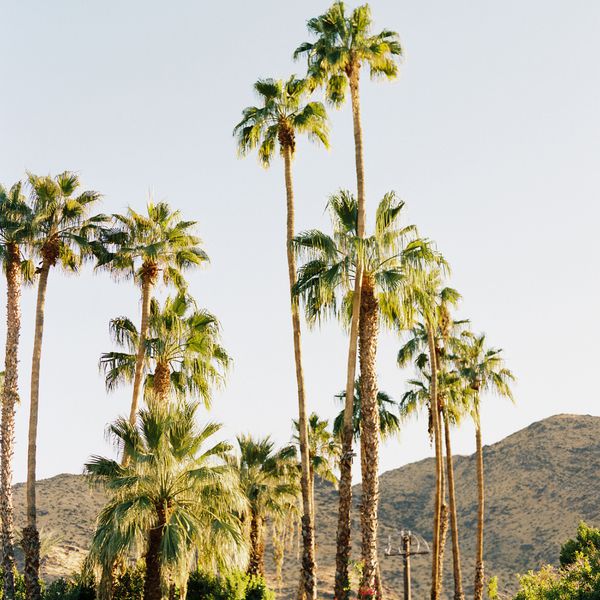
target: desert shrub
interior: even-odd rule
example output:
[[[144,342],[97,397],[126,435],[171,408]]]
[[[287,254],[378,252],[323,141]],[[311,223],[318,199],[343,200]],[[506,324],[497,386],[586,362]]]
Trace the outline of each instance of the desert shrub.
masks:
[[[43,600],[96,600],[95,585],[93,578],[84,578],[77,575],[74,580],[68,580],[64,578],[60,578],[48,584],[43,594]]]
[[[526,575],[520,577],[520,589],[513,600],[600,600],[600,537],[600,533],[597,529],[589,528],[583,523],[579,526],[577,536],[574,540],[570,540],[563,545],[560,556],[561,568],[546,566],[537,572],[530,572]]]
[[[250,576],[240,572],[235,572],[222,577],[218,577],[208,573],[197,571],[190,574],[188,584],[186,600],[274,600],[274,594],[267,586],[264,578],[256,576]]]
[[[565,567],[576,563],[580,555],[589,556],[595,552],[600,550],[600,530],[596,528],[590,527],[584,522],[580,522],[575,539],[568,540],[561,548],[560,555],[560,566]]]
[[[144,578],[145,574],[143,565],[137,565],[135,566],[127,567],[116,579],[114,584],[113,595],[114,600],[141,600],[143,595]]]
[[[25,589],[24,578],[22,574],[16,572],[15,577],[15,600],[25,600]],[[4,577],[3,570],[0,566],[0,599],[4,598],[3,597],[3,591]]]
[[[274,600],[275,596],[274,592],[268,588],[263,577],[253,576],[248,579],[246,587],[245,600]]]

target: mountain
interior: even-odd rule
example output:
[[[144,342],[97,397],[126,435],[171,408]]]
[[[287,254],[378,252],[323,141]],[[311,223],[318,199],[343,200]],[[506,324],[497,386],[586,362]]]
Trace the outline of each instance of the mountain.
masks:
[[[574,535],[579,520],[600,525],[600,482],[597,475],[600,470],[600,418],[590,416],[558,415],[533,424],[497,443],[484,448],[486,471],[486,575],[498,575],[501,590],[514,591],[517,586],[516,575],[556,561],[561,543]],[[402,598],[402,570],[400,557],[384,557],[389,535],[397,546],[400,528],[416,531],[429,541],[431,537],[434,479],[433,459],[427,459],[385,473],[381,476],[380,539],[382,577],[391,598]],[[93,530],[94,519],[104,500],[102,492],[90,489],[81,476],[62,475],[39,482],[39,523],[44,529],[58,532],[62,540],[45,564],[45,574],[52,576],[72,570],[83,556]],[[475,456],[457,456],[455,460],[456,483],[464,582],[467,594],[472,590],[477,509]],[[335,552],[337,493],[330,485],[320,484],[316,489],[317,551],[322,597],[331,597]],[[287,552],[284,567],[281,597],[296,598],[298,564],[296,548]],[[414,598],[428,597],[429,557],[419,555],[412,560]],[[451,546],[449,535],[445,553],[444,597],[452,597]],[[24,487],[18,484],[15,488],[15,503],[19,525],[24,519]],[[360,486],[355,486],[353,533],[356,542],[360,533],[357,507],[360,502]],[[354,555],[358,561],[358,546],[355,542]]]

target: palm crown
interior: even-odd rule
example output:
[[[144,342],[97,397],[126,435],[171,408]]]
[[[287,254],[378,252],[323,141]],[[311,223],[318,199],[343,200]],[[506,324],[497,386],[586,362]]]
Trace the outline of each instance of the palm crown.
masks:
[[[113,226],[105,232],[102,243],[95,246],[99,257],[99,266],[110,269],[112,273],[118,276],[133,277],[137,280],[148,278],[153,284],[161,271],[164,283],[173,283],[179,290],[186,287],[182,271],[188,268],[208,261],[208,257],[201,247],[201,240],[191,231],[196,222],[183,220],[180,211],[173,211],[166,202],[153,203],[147,204],[147,214],[138,213],[129,207],[125,215],[115,214]]]
[[[382,390],[378,390],[377,395],[377,402],[379,414],[380,434],[382,439],[388,438],[400,432],[400,420],[398,416],[398,405],[389,394]],[[358,440],[360,436],[361,407],[360,388],[360,382],[358,379],[355,384],[355,392],[353,402],[353,427],[354,439]],[[334,435],[339,438],[342,436],[343,430],[344,409],[334,418],[333,429]],[[336,395],[335,398],[344,402],[347,393],[343,391]]]
[[[510,385],[515,379],[513,373],[505,367],[501,349],[487,347],[485,334],[475,334],[466,330],[461,337],[461,343],[457,346],[455,359],[459,372],[474,393],[474,414],[477,419],[479,412],[479,394],[484,391],[490,391],[513,401],[513,395]]]
[[[33,252],[50,268],[58,263],[68,270],[76,270],[84,258],[91,256],[91,249],[94,242],[92,236],[100,231],[107,218],[103,215],[98,215],[88,218],[87,214],[92,204],[100,200],[100,193],[93,191],[77,192],[80,185],[79,177],[74,173],[66,171],[54,177],[29,174],[28,179],[32,192],[33,214],[31,223]]]
[[[244,109],[242,119],[234,129],[234,134],[237,138],[239,151],[243,156],[257,147],[260,161],[266,168],[270,165],[277,143],[282,152],[288,148],[293,156],[295,149],[295,139],[296,133],[306,134],[311,140],[317,141],[328,147],[328,131],[326,111],[321,102],[305,102],[308,90],[307,82],[292,75],[287,81],[268,79],[260,79],[253,86],[261,101],[261,106],[251,106]]]
[[[33,213],[22,190],[22,182],[17,182],[8,191],[0,184],[0,260],[6,265],[7,260],[15,260],[19,262],[24,280],[29,282],[33,277],[33,269],[31,261],[23,259],[23,254],[21,246],[26,245],[31,241]]]
[[[199,428],[195,420],[197,404],[169,406],[164,410],[140,410],[137,424],[133,426],[123,417],[109,427],[109,433],[117,445],[126,450],[129,460],[126,466],[108,458],[93,456],[85,466],[86,475],[105,486],[111,498],[100,514],[92,544],[92,556],[104,564],[109,560],[145,546],[153,531],[161,531],[159,558],[163,569],[187,570],[191,551],[197,548],[200,564],[227,566],[243,553],[240,524],[234,512],[243,513],[245,502],[239,491],[235,474],[227,464],[226,458],[231,446],[223,441],[210,445],[211,437],[220,430],[220,425],[211,423]]]
[[[310,466],[311,476],[315,475],[337,486],[338,479],[334,472],[335,464],[339,457],[340,451],[340,444],[336,438],[329,429],[329,421],[321,418],[314,412],[309,415],[307,422],[308,432]],[[293,440],[296,445],[299,445],[299,428],[298,421],[294,419],[293,423],[294,431]]]
[[[290,504],[294,504],[298,493],[297,478],[295,474],[295,449],[289,446],[277,451],[274,444],[270,438],[255,439],[246,435],[239,435],[237,441],[240,456],[230,459],[238,472],[240,485],[248,501],[251,512],[257,517],[265,519],[270,515],[278,515],[289,509]]]
[[[158,400],[165,401],[170,391],[179,396],[184,397],[189,394],[200,397],[208,406],[214,388],[223,384],[225,373],[230,363],[230,358],[220,343],[220,328],[217,318],[208,312],[197,308],[192,298],[184,293],[173,298],[167,297],[162,308],[156,299],[151,300],[148,334],[144,342],[145,350],[145,369],[146,373],[145,390],[149,399],[155,391]],[[120,346],[126,348],[127,352],[109,352],[102,355],[100,365],[105,372],[107,389],[112,390],[119,384],[133,380],[139,337],[138,330],[131,320],[125,317],[120,317],[110,320],[110,330],[114,341]]]
[[[396,77],[398,72],[398,59],[402,54],[402,48],[396,32],[384,30],[376,34],[371,33],[372,20],[370,6],[366,4],[358,7],[347,15],[344,2],[336,1],[325,13],[308,21],[307,26],[310,33],[317,39],[313,42],[305,42],[295,50],[294,57],[306,56],[308,63],[308,77],[318,85],[324,85],[326,97],[331,103],[338,105],[344,102],[349,79],[358,78],[362,65],[368,65],[371,77],[383,76],[391,79]]]
[[[357,204],[353,195],[345,190],[331,197],[328,204],[333,226],[333,237],[314,229],[300,234],[294,240],[295,249],[308,260],[300,267],[295,292],[303,298],[309,323],[329,314],[341,314],[348,321],[351,310],[357,259],[361,255],[363,267],[363,281],[368,280],[375,290],[383,318],[391,323],[411,319],[411,303],[402,301],[410,296],[415,273],[430,263],[438,264],[444,261],[429,241],[418,237],[415,226],[400,227],[399,222],[404,203],[398,200],[393,192],[386,194],[377,208],[374,234],[361,240],[357,234]]]

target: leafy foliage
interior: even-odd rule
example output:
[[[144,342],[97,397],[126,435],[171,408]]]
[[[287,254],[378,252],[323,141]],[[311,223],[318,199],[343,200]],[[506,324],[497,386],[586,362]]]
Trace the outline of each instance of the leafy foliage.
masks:
[[[238,151],[242,156],[258,147],[258,156],[263,166],[268,168],[278,143],[281,153],[288,148],[294,154],[296,133],[306,134],[310,139],[328,147],[328,133],[327,116],[324,106],[319,102],[305,102],[309,89],[305,80],[291,76],[287,81],[268,79],[259,80],[253,85],[262,103],[260,106],[250,106],[243,110],[242,119],[233,130],[238,142]]]
[[[230,358],[220,343],[220,326],[216,317],[203,309],[199,309],[188,294],[181,293],[173,298],[168,297],[162,307],[156,299],[151,300],[147,335],[144,342],[145,355],[144,368],[146,373],[145,390],[147,399],[152,395],[157,369],[161,368],[166,371],[171,392],[181,398],[199,396],[208,407],[213,390],[223,385],[226,371],[230,364]],[[121,316],[110,321],[110,331],[113,339],[124,351],[115,351],[102,354],[99,365],[105,372],[107,390],[112,390],[123,382],[129,383],[133,380],[137,348],[139,341],[138,329],[129,318]]]
[[[263,578],[257,575],[252,576],[239,572],[233,572],[227,575],[220,577],[201,571],[195,571],[189,577],[186,600],[274,600],[274,594],[267,586]]]
[[[357,7],[348,15],[344,2],[338,0],[323,14],[308,21],[307,26],[315,41],[302,43],[294,52],[294,59],[304,55],[307,59],[309,80],[325,88],[325,95],[329,102],[338,106],[345,101],[349,79],[358,78],[361,67],[368,66],[372,78],[381,77],[392,79],[396,77],[398,72],[398,60],[402,55],[402,50],[397,33],[385,29],[375,35],[371,33],[372,19],[370,8],[368,4]]]
[[[220,425],[211,422],[199,428],[194,420],[198,404],[184,403],[178,405],[141,410],[137,424],[133,426],[122,417],[109,427],[109,433],[119,448],[126,451],[129,459],[125,466],[111,459],[95,456],[86,464],[86,471],[92,480],[103,484],[110,495],[110,500],[99,515],[91,551],[93,559],[106,569],[117,558],[126,556],[146,546],[149,533],[153,528],[162,527],[159,552],[161,569],[181,579],[188,571],[192,553],[197,552],[199,563],[214,568],[234,567],[237,561],[243,561],[245,553],[238,515],[244,512],[246,504],[240,491],[236,475],[226,462],[229,444],[221,442],[208,446],[210,438],[219,431]]]
[[[560,553],[561,567],[557,569],[551,566],[546,566],[537,572],[532,572],[520,577],[520,591],[515,595],[514,600],[598,600],[600,596],[600,551],[598,545],[600,541],[600,530],[589,527],[584,523],[580,523],[575,539],[568,540],[563,546]]]

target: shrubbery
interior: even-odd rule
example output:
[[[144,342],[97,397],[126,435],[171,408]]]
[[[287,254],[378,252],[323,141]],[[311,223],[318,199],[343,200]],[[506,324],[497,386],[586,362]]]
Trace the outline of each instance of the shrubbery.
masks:
[[[191,574],[188,583],[187,600],[274,600],[275,595],[267,586],[265,580],[261,577],[248,575],[244,573],[235,573],[220,577],[198,571]]]
[[[274,600],[275,595],[267,586],[263,577],[251,576],[238,572],[220,577],[198,571],[191,574],[188,583],[187,600]],[[96,600],[94,577],[86,575],[78,575],[72,578],[60,578],[47,585],[43,591],[43,600]],[[115,582],[113,596],[113,600],[142,600],[144,577],[144,569],[140,566],[126,568]],[[17,574],[15,581],[16,587],[16,600],[25,600],[25,588],[22,574]],[[0,600],[3,596],[2,589],[3,576],[0,568]]]
[[[544,567],[538,572],[530,572],[520,578],[520,590],[513,600],[600,600],[600,530],[588,527],[585,523],[581,523],[576,538],[568,541],[562,546],[560,556],[561,568],[556,568],[549,566]]]

